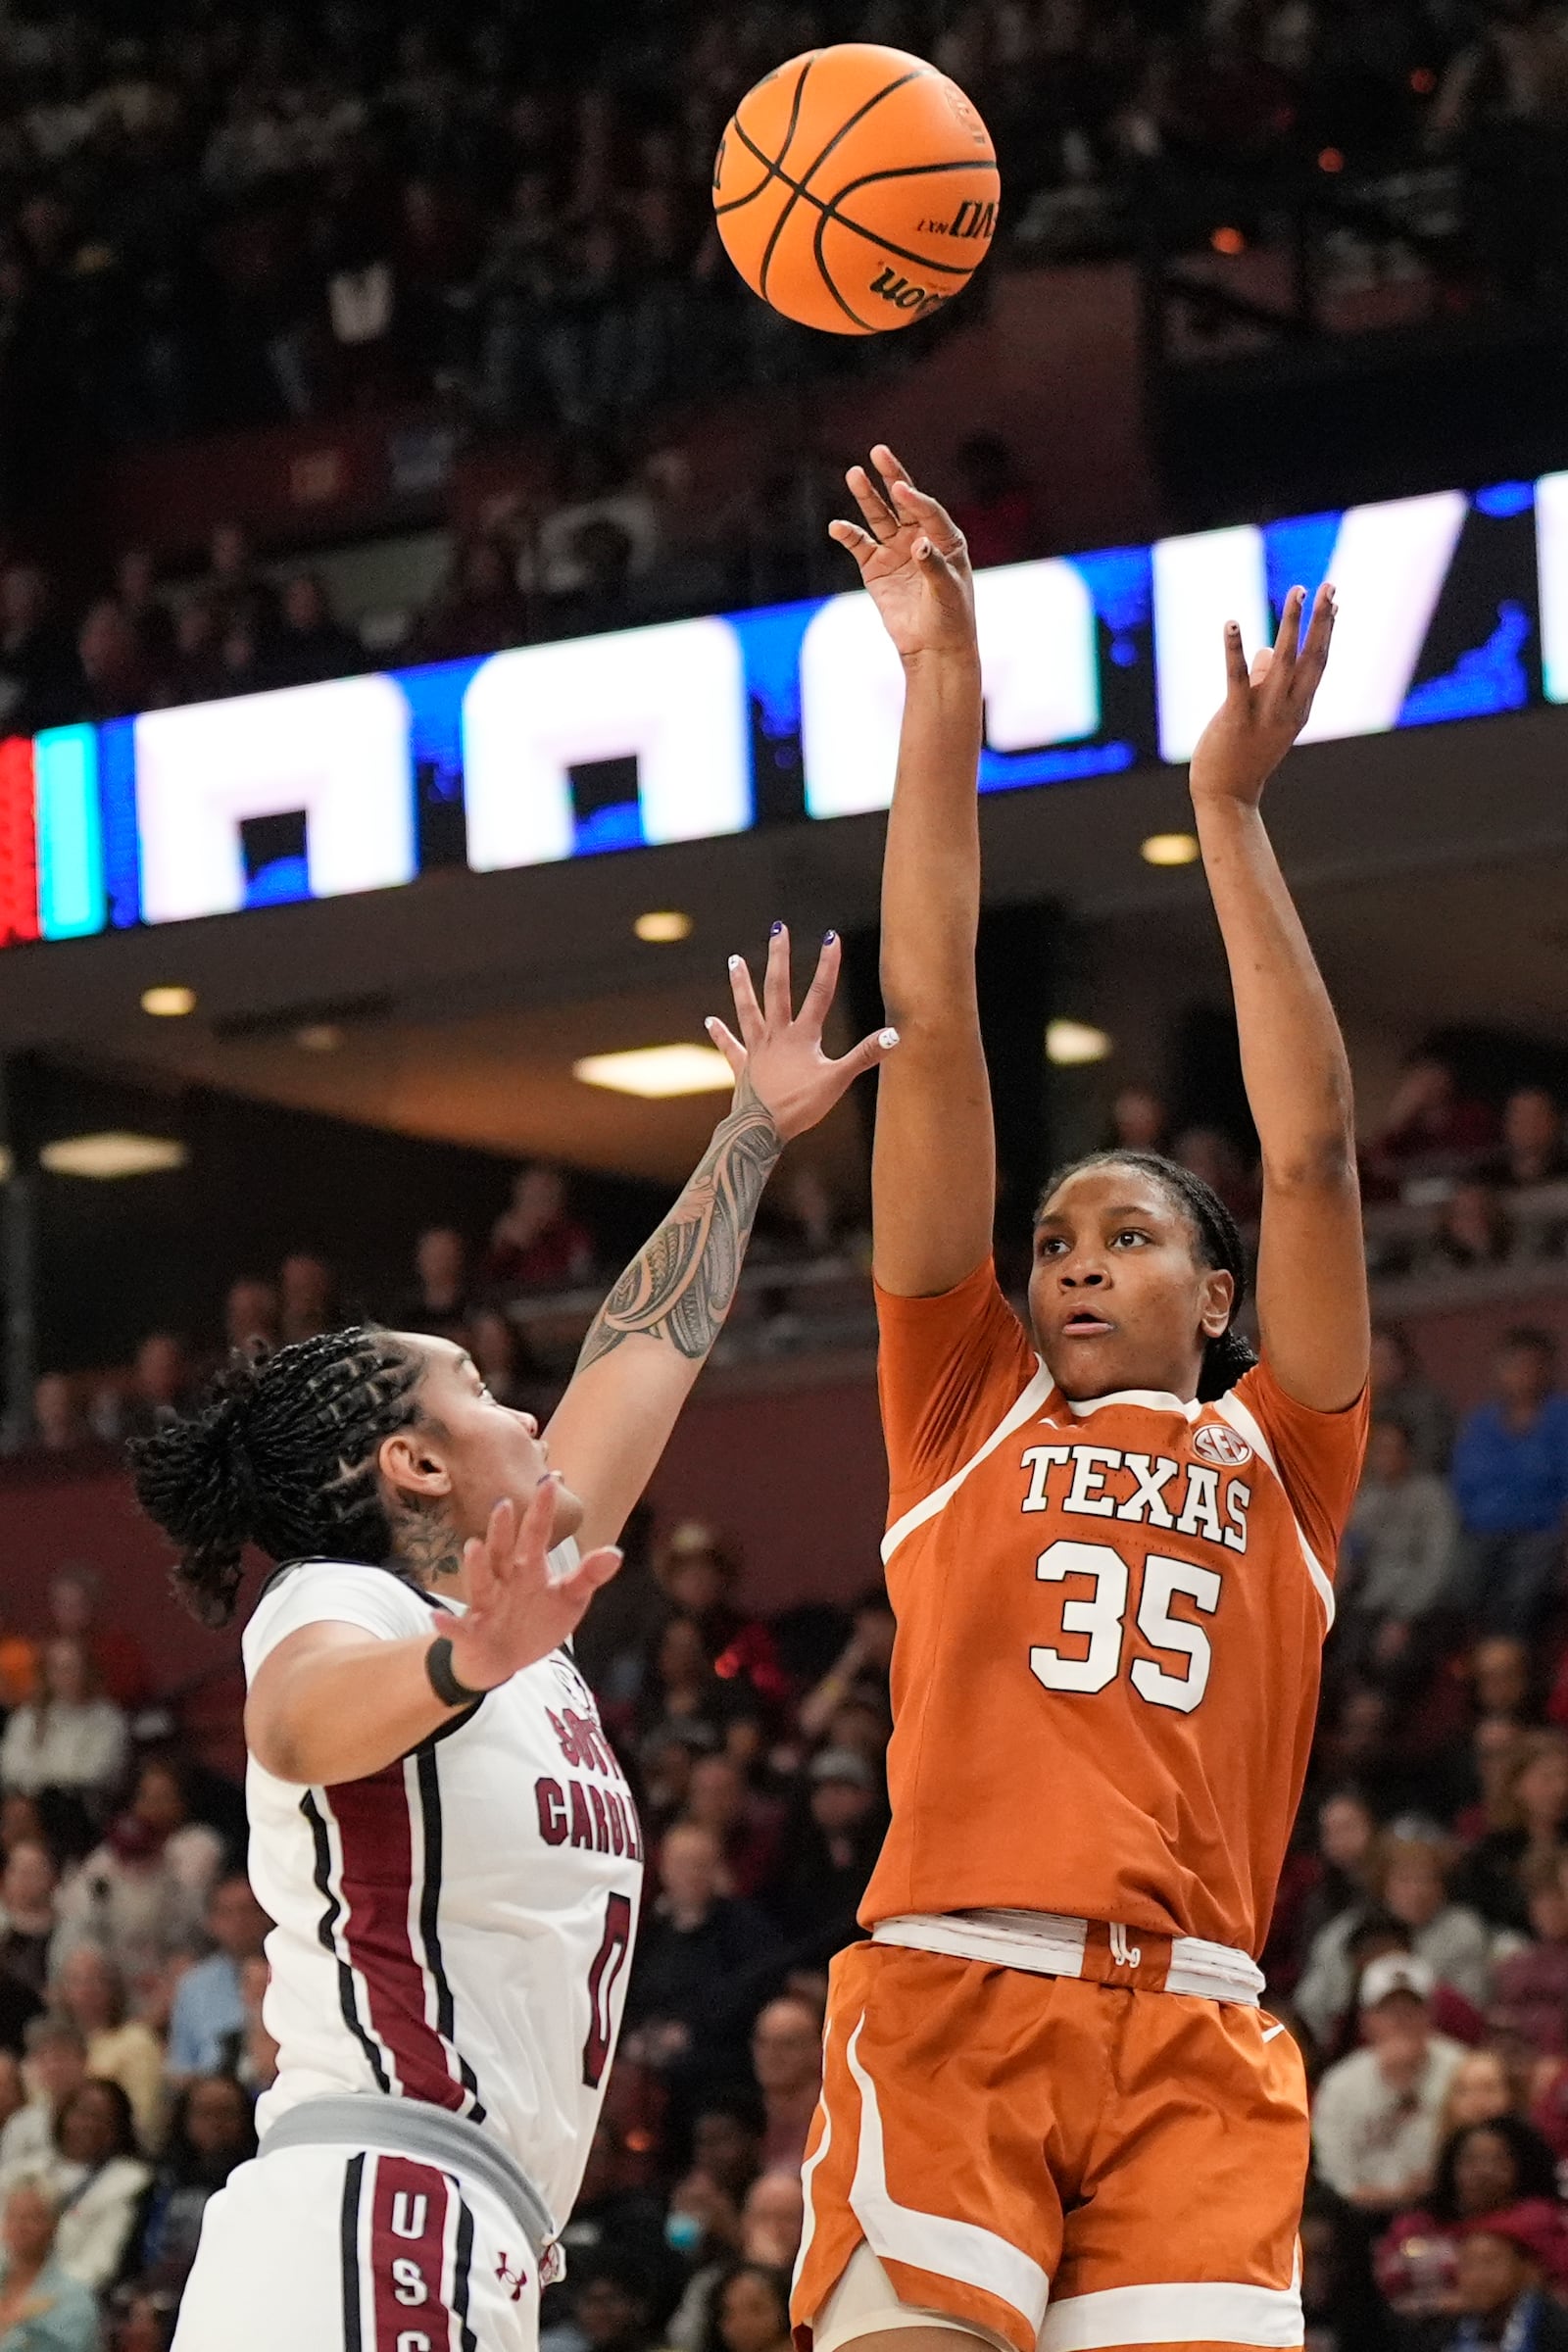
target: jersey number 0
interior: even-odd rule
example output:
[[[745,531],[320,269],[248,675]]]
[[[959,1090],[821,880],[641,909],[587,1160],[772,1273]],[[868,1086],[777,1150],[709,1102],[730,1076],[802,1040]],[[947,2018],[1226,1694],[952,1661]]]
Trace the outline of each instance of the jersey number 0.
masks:
[[[1031,1671],[1046,1690],[1090,1694],[1105,1689],[1121,1672],[1131,1580],[1128,1562],[1109,1544],[1059,1539],[1039,1556],[1035,1573],[1042,1582],[1061,1582],[1071,1576],[1092,1579],[1093,1593],[1064,1598],[1061,1608],[1062,1634],[1088,1638],[1082,1656],[1066,1656],[1052,1646],[1034,1646],[1029,1653]],[[1208,1684],[1212,1650],[1206,1630],[1186,1618],[1172,1615],[1171,1602],[1178,1593],[1188,1597],[1203,1615],[1213,1615],[1222,1591],[1219,1573],[1195,1563],[1152,1553],[1145,1560],[1135,1624],[1150,1647],[1186,1660],[1186,1672],[1174,1673],[1151,1657],[1135,1658],[1128,1673],[1133,1688],[1146,1702],[1190,1714],[1200,1704]]]

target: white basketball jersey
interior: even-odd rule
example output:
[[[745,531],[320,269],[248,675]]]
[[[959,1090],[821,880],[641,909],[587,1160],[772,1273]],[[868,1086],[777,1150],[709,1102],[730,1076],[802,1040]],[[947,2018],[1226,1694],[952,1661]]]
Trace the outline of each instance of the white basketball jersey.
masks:
[[[516,1676],[400,1761],[364,1780],[302,1789],[248,1762],[251,1883],[276,1924],[266,1944],[272,1975],[264,2016],[280,2048],[279,2079],[258,2108],[261,2131],[303,2098],[370,2091],[426,2101],[492,2130],[527,2173],[559,2224],[565,2221],[580,2182],[622,2010],[642,1875],[642,1841],[631,1794],[602,1729],[593,1697],[568,1656],[561,1651]],[[391,1642],[428,1633],[436,1604],[397,1575],[376,1567],[316,1559],[283,1569],[265,1592],[243,1635],[247,1681],[285,1637],[313,1622],[341,1622]]]

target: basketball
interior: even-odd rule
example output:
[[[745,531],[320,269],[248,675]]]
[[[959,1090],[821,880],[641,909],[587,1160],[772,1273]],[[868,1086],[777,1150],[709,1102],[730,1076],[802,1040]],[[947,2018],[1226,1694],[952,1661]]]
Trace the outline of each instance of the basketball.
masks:
[[[849,43],[811,51],[781,66],[747,92],[726,128],[714,159],[713,199],[720,239],[745,281],[785,318],[825,331],[857,335],[888,331],[928,316],[961,290],[988,250],[997,223],[1000,182],[992,140],[976,109],[951,79],[914,55],[873,43]]]

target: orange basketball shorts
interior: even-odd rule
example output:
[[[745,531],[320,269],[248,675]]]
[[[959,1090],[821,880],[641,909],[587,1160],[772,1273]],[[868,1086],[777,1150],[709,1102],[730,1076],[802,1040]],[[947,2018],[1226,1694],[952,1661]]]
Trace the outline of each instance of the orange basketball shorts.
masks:
[[[1031,2352],[1142,2352],[1142,2347],[1265,2347],[1288,2352],[1303,2343],[1297,2238],[1310,2145],[1304,2069],[1292,2037],[1257,2007],[1033,1973],[894,1945],[859,1943],[833,1963],[822,2091],[805,2161],[806,2226],[792,2311],[803,2341],[862,2240],[881,2263],[901,2303],[952,2318]]]

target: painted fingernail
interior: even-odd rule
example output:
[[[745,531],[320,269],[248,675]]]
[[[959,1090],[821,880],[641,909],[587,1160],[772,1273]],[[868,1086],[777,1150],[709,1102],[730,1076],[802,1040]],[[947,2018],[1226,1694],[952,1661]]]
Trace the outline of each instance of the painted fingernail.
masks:
[[[890,1051],[898,1046],[900,1042],[899,1032],[893,1028],[889,1028],[880,1033],[878,1043],[885,1050]]]
[[[829,946],[835,943],[838,936],[835,930],[829,929],[824,933],[823,946]]]
[[[744,959],[738,953],[728,956],[728,970],[734,971],[741,967]]]
[[[1228,620],[1225,624],[1225,631],[1228,637],[1239,638],[1241,634],[1239,624],[1236,620]]]
[[[928,558],[931,552],[931,544],[928,538],[920,537],[914,544],[913,552],[917,559],[922,560]]]
[[[782,921],[774,921],[771,927],[771,936],[776,937],[780,935],[784,928]]]

